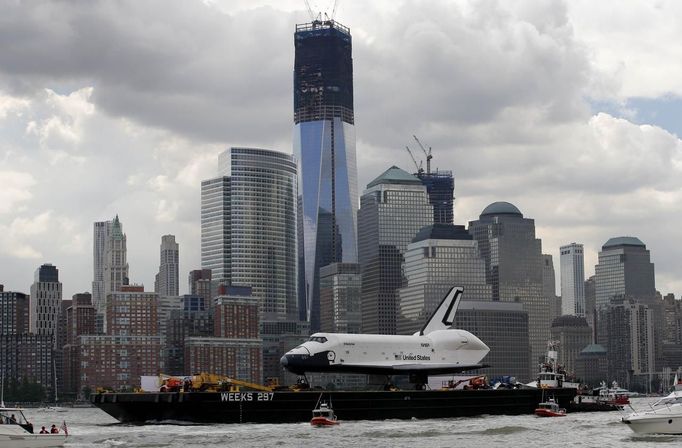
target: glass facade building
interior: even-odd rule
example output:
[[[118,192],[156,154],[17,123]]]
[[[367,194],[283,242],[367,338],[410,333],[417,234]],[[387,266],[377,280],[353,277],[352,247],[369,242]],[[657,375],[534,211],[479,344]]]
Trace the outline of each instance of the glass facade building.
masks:
[[[230,177],[222,176],[201,182],[201,267],[211,271],[212,280],[219,284],[230,284],[230,239],[231,233],[230,228]]]
[[[494,301],[514,301],[522,303],[525,310],[528,314],[529,339],[533,364],[540,362],[544,357],[550,332],[550,302],[544,297],[543,284],[543,259],[540,239],[536,238],[534,220],[523,217],[518,208],[507,202],[495,202],[484,209],[478,220],[469,222],[469,231],[478,242],[481,253],[486,263],[486,271],[487,281],[492,285],[492,296]],[[534,367],[532,374],[538,373]]]
[[[433,208],[429,202],[426,190],[419,179],[394,166],[369,183],[361,199],[361,207],[358,213],[358,242],[362,279],[362,333],[397,334],[398,300],[398,290],[406,285],[402,267],[404,260],[403,256],[409,244],[422,227],[433,224]]]
[[[412,334],[421,329],[451,287],[460,286],[464,288],[464,297],[469,301],[488,301],[492,299],[491,286],[486,283],[485,262],[478,249],[478,244],[463,226],[448,224],[435,224],[421,229],[408,246],[404,256],[405,260],[403,268],[407,283],[399,292],[398,334]]]
[[[562,307],[562,314],[569,315],[585,316],[585,295],[584,284],[585,280],[584,275],[584,250],[582,244],[572,243],[571,244],[560,247],[561,285]]]
[[[454,188],[454,178],[451,171],[438,171],[428,173],[422,172],[416,174],[426,187],[429,201],[433,207],[434,218],[434,223],[453,224]]]
[[[29,302],[30,309],[29,313],[30,317],[30,321],[29,332],[40,335],[48,335],[52,337],[55,348],[57,344],[56,336],[57,330],[58,318],[61,311],[62,301],[62,284],[59,280],[58,275],[58,269],[54,266],[50,264],[44,264],[35,271],[35,280],[31,287],[31,292]]]
[[[319,330],[319,268],[335,262],[357,262],[356,214],[358,201],[355,138],[353,104],[352,41],[349,29],[334,21],[315,21],[297,26],[294,38],[295,50],[294,77],[294,124],[293,147],[299,166],[298,234],[299,240],[299,318],[310,321],[312,332]]]

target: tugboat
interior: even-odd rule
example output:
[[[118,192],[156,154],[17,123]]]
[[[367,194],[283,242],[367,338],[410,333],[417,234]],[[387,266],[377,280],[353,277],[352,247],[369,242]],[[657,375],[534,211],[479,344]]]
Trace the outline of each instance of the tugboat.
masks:
[[[560,408],[558,404],[553,398],[549,398],[546,402],[539,403],[538,408],[535,409],[535,415],[542,417],[561,417],[566,416],[566,411],[564,408]]]
[[[333,410],[330,405],[325,402],[320,402],[322,397],[320,394],[320,398],[318,401],[318,405],[312,412],[313,416],[310,422],[312,426],[320,427],[321,426],[331,426],[336,425],[339,423],[335,414]]]

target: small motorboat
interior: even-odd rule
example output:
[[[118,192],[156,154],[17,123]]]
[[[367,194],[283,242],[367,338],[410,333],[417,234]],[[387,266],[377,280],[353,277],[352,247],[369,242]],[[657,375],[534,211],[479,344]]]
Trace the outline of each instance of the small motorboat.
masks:
[[[660,399],[651,405],[649,410],[641,412],[635,411],[629,415],[622,417],[621,421],[629,427],[633,432],[644,434],[682,434],[682,391],[676,390],[669,395]]]
[[[314,426],[329,426],[336,425],[339,423],[335,414],[332,408],[328,406],[326,402],[321,402],[317,408],[312,411],[313,415],[310,423]]]
[[[36,433],[33,424],[28,421],[20,408],[9,408],[4,406],[0,406],[0,447],[7,448],[41,448],[62,447],[68,436],[66,425],[62,425],[61,431],[57,433]]]
[[[564,408],[560,408],[558,404],[553,398],[549,398],[548,400],[543,402],[539,403],[538,408],[536,408],[534,412],[536,416],[543,417],[561,417],[566,416],[566,411]]]

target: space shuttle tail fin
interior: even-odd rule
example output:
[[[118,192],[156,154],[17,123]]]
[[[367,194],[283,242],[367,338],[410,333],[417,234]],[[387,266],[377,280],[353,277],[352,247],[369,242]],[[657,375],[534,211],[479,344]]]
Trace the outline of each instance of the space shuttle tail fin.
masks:
[[[453,324],[456,312],[463,294],[463,287],[453,287],[448,292],[419,333],[419,335],[427,335],[433,331],[447,329]]]

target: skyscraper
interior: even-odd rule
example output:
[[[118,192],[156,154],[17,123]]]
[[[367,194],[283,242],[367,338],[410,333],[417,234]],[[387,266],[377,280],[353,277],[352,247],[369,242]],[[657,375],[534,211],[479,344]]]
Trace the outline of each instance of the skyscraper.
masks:
[[[416,174],[426,187],[429,201],[433,207],[434,219],[434,223],[453,224],[454,186],[454,179],[451,171],[443,171],[437,170],[434,172],[421,172]]]
[[[562,314],[567,315],[585,316],[585,295],[584,284],[585,280],[584,275],[584,263],[583,244],[572,243],[568,245],[561,246],[560,251],[561,281]]]
[[[562,315],[561,304],[561,297],[556,296],[556,279],[552,255],[548,254],[543,254],[543,295],[549,303],[550,309],[550,323],[554,319]]]
[[[462,225],[434,224],[422,228],[412,240],[405,252],[403,269],[406,279],[406,285],[399,291],[398,334],[412,334],[422,328],[449,289],[454,286],[464,287],[464,298],[468,301],[492,301],[491,285],[486,283],[485,262],[478,249],[478,244]]]
[[[112,221],[102,221],[94,223],[93,230],[93,271],[92,298],[93,304],[98,311],[103,309],[105,300],[104,283],[104,277],[105,255],[106,245],[110,234]]]
[[[358,233],[359,261],[362,277],[361,299],[363,333],[397,334],[398,291],[405,283],[402,267],[404,254],[409,244],[421,228],[433,223],[433,208],[430,204],[424,187],[418,178],[397,167],[393,166],[369,183],[361,199],[361,207],[358,213]]]
[[[102,313],[106,306],[106,299],[107,295],[113,292],[121,291],[122,286],[127,285],[128,281],[127,244],[127,238],[122,229],[122,225],[117,215],[111,223],[105,243],[103,270],[104,294],[103,301],[98,304],[98,312]]]
[[[201,186],[201,268],[211,270],[212,280],[219,284],[230,284],[230,239],[231,235],[230,218],[230,177],[222,176],[202,181]]]
[[[155,291],[161,296],[179,296],[179,245],[176,243],[174,235],[163,235],[160,248],[160,265],[155,284]]]
[[[231,229],[228,245],[230,256],[229,272],[231,284],[251,287],[253,296],[260,299],[261,320],[284,320],[297,318],[296,221],[297,171],[295,160],[291,155],[276,151],[253,148],[231,148],[222,155],[230,159],[229,170],[221,174],[230,178],[229,207],[231,211],[230,225]]]
[[[319,329],[319,268],[335,262],[357,262],[356,215],[358,201],[353,99],[352,43],[349,29],[335,21],[315,21],[297,26],[294,38],[295,50],[294,77],[294,152],[299,164],[298,236],[299,240],[299,317],[310,320],[312,332]]]
[[[30,332],[39,335],[49,335],[53,337],[53,342],[56,347],[56,335],[58,318],[61,311],[62,293],[62,285],[59,280],[58,269],[51,264],[44,264],[35,271],[35,281],[31,286],[30,309]]]
[[[486,262],[487,278],[492,287],[493,300],[521,302],[528,315],[529,338],[532,354],[532,363],[536,363],[544,357],[550,332],[550,304],[543,295],[543,262],[541,240],[536,238],[534,220],[524,217],[517,207],[507,202],[495,202],[484,209],[478,221],[469,222],[469,231],[479,243],[479,247]]]

